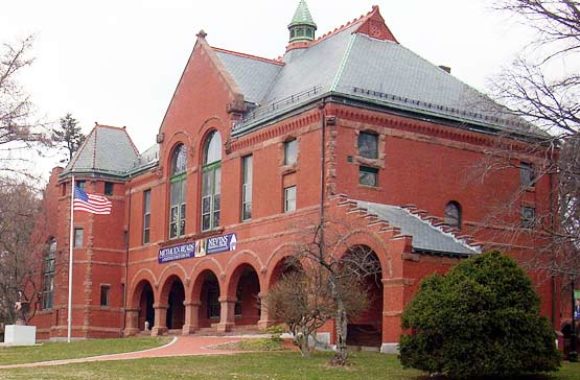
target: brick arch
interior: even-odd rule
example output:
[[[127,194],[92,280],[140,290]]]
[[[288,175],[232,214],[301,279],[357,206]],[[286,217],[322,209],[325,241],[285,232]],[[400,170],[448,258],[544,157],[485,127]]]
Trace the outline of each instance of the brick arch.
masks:
[[[231,299],[234,299],[236,296],[236,289],[241,276],[245,267],[249,267],[256,273],[258,280],[258,286],[261,291],[262,288],[263,276],[261,276],[260,267],[257,267],[248,260],[238,260],[235,266],[233,265],[228,267],[228,274],[226,281],[226,287],[224,287],[224,294],[221,296],[226,296]]]
[[[276,269],[281,262],[285,259],[294,255],[299,244],[293,243],[284,243],[275,249],[273,253],[269,257],[266,263],[266,273],[264,276],[264,287],[260,289],[264,291],[268,289],[272,286],[273,282],[273,278],[275,274]]]
[[[186,300],[190,301],[195,300],[199,300],[204,278],[204,272],[208,271],[212,273],[216,276],[220,290],[220,294],[222,293],[222,289],[225,289],[223,281],[226,276],[223,268],[215,258],[205,257],[195,264],[190,274],[191,283],[190,290],[186,296]]]
[[[135,274],[131,280],[130,292],[129,293],[131,296],[127,299],[130,300],[129,308],[136,308],[139,306],[139,302],[140,294],[142,289],[137,288],[140,286],[142,287],[144,282],[149,283],[154,293],[154,297],[157,301],[158,297],[156,290],[158,286],[158,282],[156,277],[154,273],[149,269],[141,269]],[[137,292],[139,295],[137,298]]]
[[[159,300],[163,301],[166,297],[170,287],[172,281],[169,281],[172,277],[180,280],[183,286],[187,293],[188,286],[190,281],[184,268],[181,264],[174,263],[163,269],[160,275],[160,279],[158,285],[160,290],[159,295]]]
[[[183,131],[178,131],[164,141],[163,145],[166,147],[160,154],[159,158],[161,163],[163,163],[162,167],[166,168],[166,175],[169,176],[170,174],[172,157],[176,147],[181,144],[185,146],[187,150],[187,155],[188,159],[187,166],[191,167],[192,161],[188,158],[193,157],[192,154],[194,152],[193,147],[192,137],[187,133]]]
[[[226,153],[223,145],[227,139],[227,132],[224,121],[220,118],[216,116],[207,119],[203,122],[201,126],[197,131],[196,137],[197,152],[196,159],[201,167],[203,163],[204,145],[206,144],[208,136],[214,131],[220,134],[220,137],[222,141],[222,153]],[[225,155],[226,154],[222,154],[222,161]]]
[[[254,267],[254,268],[258,274],[263,273],[266,269],[264,264],[258,255],[253,251],[247,249],[238,252],[231,256],[226,265],[226,273],[233,273],[232,269],[237,267],[241,264],[245,263],[249,264]]]
[[[332,254],[336,257],[343,257],[348,251],[347,247],[362,246],[366,246],[373,250],[380,262],[382,274],[384,278],[389,278],[393,277],[393,269],[392,256],[381,237],[366,229],[362,228],[349,231],[346,235],[344,235],[336,245]]]

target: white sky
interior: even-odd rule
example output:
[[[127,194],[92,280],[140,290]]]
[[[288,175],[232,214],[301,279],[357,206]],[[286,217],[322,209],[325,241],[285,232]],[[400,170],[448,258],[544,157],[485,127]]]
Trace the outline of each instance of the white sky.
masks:
[[[0,0],[0,42],[9,42],[33,33],[37,36],[32,54],[37,60],[21,77],[21,82],[30,94],[40,116],[46,121],[56,121],[69,111],[77,119],[87,134],[96,122],[126,127],[140,151],[152,145],[167,106],[195,41],[195,34],[202,28],[208,33],[207,40],[213,46],[273,58],[283,54],[288,40],[288,26],[299,0],[196,1],[192,0],[108,0],[93,1],[71,0]],[[485,92],[486,81],[511,61],[530,36],[530,32],[490,8],[491,0],[307,0],[309,7],[318,26],[317,37],[371,10],[373,4],[379,5],[382,15],[399,42],[434,63],[451,66],[453,75]],[[45,157],[37,167],[45,176],[56,161]]]

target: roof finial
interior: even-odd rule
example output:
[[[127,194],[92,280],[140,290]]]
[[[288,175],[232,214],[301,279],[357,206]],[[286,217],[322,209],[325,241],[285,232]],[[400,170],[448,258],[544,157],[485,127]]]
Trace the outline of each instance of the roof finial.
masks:
[[[309,43],[315,39],[315,33],[317,26],[313,19],[305,0],[300,0],[297,8],[291,22],[288,26],[290,33],[290,38],[289,40],[290,44],[287,49],[288,50],[296,48],[303,48],[307,47]]]
[[[207,35],[207,34],[202,28],[196,35],[198,38],[205,39]]]

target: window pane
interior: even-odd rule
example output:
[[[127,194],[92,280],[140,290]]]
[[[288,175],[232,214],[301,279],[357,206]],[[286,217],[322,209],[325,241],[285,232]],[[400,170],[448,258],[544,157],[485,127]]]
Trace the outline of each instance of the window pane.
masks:
[[[290,165],[296,163],[297,159],[297,140],[290,140],[292,141],[287,141],[284,146],[284,164],[286,165]]]
[[[204,162],[205,165],[213,163],[221,160],[221,150],[222,146],[221,139],[219,132],[215,131],[208,137],[206,144]]]
[[[366,186],[377,187],[378,185],[378,169],[369,167],[361,166],[359,169],[359,184]]]
[[[113,194],[114,184],[110,182],[105,182],[104,187],[104,194],[107,195],[111,195]]]
[[[294,211],[296,208],[296,187],[295,186],[284,189],[285,202],[284,200],[284,211],[287,212]]]
[[[170,238],[178,237],[177,236],[177,224],[176,222],[172,222],[170,225]]]
[[[177,221],[178,217],[178,208],[176,207],[172,207],[170,211],[170,221],[171,223],[175,223]]]
[[[149,213],[151,210],[151,191],[149,190],[145,190],[144,193],[143,198],[144,196],[144,213]]]
[[[202,213],[205,214],[210,213],[211,209],[210,207],[211,205],[211,197],[207,196],[203,198],[202,199]]]
[[[172,169],[171,174],[173,175],[185,172],[186,170],[187,162],[186,147],[181,143],[175,150],[173,154],[172,163]]]
[[[219,211],[221,208],[221,196],[218,194],[214,196],[214,200],[213,209],[215,211]]]
[[[108,306],[109,304],[109,292],[110,288],[107,286],[101,286],[100,303],[101,306]]]
[[[521,224],[523,228],[533,228],[535,223],[535,208],[531,207],[522,207],[521,212]]]
[[[220,224],[220,213],[221,212],[218,211],[214,212],[213,223],[212,229],[213,228],[217,228]]]
[[[446,206],[444,216],[444,220],[445,224],[449,225],[449,226],[457,228],[461,228],[461,209],[458,203],[454,202],[449,202]]]
[[[214,186],[213,193],[216,194],[220,194],[221,192],[221,169],[222,168],[218,167],[214,169]]]
[[[530,187],[534,186],[534,169],[532,165],[533,164],[522,162],[520,165],[520,175],[521,185],[524,187]]]
[[[202,230],[206,230],[210,229],[210,214],[204,214],[202,217]]]
[[[83,245],[83,229],[81,228],[75,228],[74,231],[74,242],[73,246],[76,247],[82,247]]]
[[[378,158],[378,136],[372,133],[360,132],[358,139],[358,143],[359,155],[366,158],[374,159]]]

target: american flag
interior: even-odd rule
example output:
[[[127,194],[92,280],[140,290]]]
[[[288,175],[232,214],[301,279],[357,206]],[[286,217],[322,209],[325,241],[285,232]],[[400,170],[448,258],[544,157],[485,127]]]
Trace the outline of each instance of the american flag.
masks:
[[[106,215],[111,213],[112,206],[112,202],[106,197],[101,195],[91,194],[86,193],[83,189],[75,186],[73,206],[73,211],[83,211],[95,214]]]

